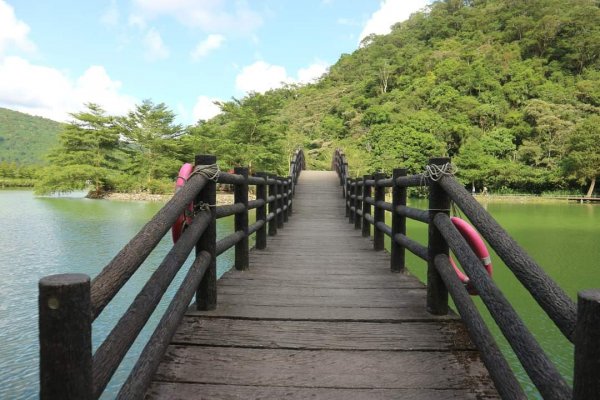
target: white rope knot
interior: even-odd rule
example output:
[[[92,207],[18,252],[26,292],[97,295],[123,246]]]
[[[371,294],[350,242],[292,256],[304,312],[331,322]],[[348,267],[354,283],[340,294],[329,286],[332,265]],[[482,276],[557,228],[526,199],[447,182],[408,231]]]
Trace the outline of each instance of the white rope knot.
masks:
[[[190,177],[195,174],[199,174],[212,181],[217,182],[220,174],[220,170],[217,164],[212,164],[210,165],[204,165],[196,166]]]
[[[435,182],[440,180],[444,176],[453,176],[457,172],[457,168],[452,164],[448,162],[442,165],[438,165],[434,164],[428,165],[425,167],[425,171],[422,175],[422,183],[428,179]]]

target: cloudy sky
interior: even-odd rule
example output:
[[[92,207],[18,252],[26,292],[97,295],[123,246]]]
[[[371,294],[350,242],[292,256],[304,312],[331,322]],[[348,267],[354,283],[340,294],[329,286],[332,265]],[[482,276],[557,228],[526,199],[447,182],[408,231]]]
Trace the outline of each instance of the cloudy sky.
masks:
[[[187,124],[213,116],[218,110],[212,101],[243,97],[249,91],[263,92],[287,82],[306,83],[318,78],[344,53],[350,53],[359,47],[360,39],[371,33],[386,34],[393,23],[406,19],[411,13],[424,7],[429,0],[111,0],[69,1],[0,0],[0,106],[62,121],[70,119],[68,113],[79,111],[85,102],[100,103],[109,113],[122,114],[144,98],[165,103],[178,114],[180,122]]]

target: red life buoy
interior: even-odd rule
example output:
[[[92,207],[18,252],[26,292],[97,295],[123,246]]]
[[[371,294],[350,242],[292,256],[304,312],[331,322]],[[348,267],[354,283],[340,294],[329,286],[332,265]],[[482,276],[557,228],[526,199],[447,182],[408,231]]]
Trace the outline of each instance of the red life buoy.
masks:
[[[493,269],[489,252],[484,242],[476,230],[472,226],[462,219],[455,217],[451,217],[451,221],[465,239],[471,248],[480,259],[489,276],[491,277]],[[458,277],[465,286],[470,295],[478,295],[478,293],[471,283],[469,277],[460,270],[456,265],[451,256],[450,261]]]
[[[190,203],[184,212],[184,213],[179,216],[175,222],[172,227],[172,234],[173,242],[176,243],[180,237],[184,230],[186,226],[190,224],[192,220],[191,216],[193,212],[193,203]],[[191,175],[194,169],[193,164],[185,163],[180,169],[176,183],[176,187],[175,192],[176,193],[183,187]]]

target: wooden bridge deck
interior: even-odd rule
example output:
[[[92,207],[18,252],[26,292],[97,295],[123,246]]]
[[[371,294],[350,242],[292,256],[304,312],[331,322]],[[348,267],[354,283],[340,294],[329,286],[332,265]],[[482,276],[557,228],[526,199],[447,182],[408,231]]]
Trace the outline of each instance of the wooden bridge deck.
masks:
[[[457,316],[434,317],[425,312],[425,287],[412,276],[389,272],[389,254],[372,251],[372,243],[344,219],[344,206],[335,172],[303,171],[294,199],[293,216],[276,237],[269,237],[267,250],[252,251],[250,271],[230,271],[218,281],[218,310],[207,312],[195,312],[195,305],[190,308],[169,347],[146,395],[149,399],[307,399],[485,399],[498,397],[486,371]]]

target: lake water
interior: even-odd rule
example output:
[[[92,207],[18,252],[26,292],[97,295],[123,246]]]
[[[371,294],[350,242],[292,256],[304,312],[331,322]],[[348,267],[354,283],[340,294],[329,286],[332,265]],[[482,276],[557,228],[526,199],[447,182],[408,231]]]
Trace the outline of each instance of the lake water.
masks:
[[[162,206],[157,203],[105,201],[80,198],[35,198],[30,191],[0,191],[0,399],[29,399],[38,397],[37,283],[41,277],[55,273],[80,272],[94,277],[133,236]],[[578,290],[600,286],[598,263],[600,259],[600,206],[561,203],[557,204],[491,204],[486,207],[508,231],[574,299]],[[494,278],[562,372],[570,377],[572,369],[572,347],[560,334],[497,258],[493,256]],[[100,343],[171,247],[169,234],[94,324],[94,348]],[[144,329],[110,384],[103,398],[113,398],[142,348],[144,340],[151,334],[159,317],[155,315]],[[499,342],[514,366],[531,398],[540,397],[519,367],[506,342]],[[426,225],[409,220],[408,231],[410,236],[426,244]],[[424,280],[426,267],[415,257],[409,256],[407,260],[411,272]],[[187,264],[182,269],[155,314],[161,314],[187,269]],[[219,258],[218,273],[222,274],[232,263],[232,255],[229,251]],[[219,237],[225,236],[232,231],[232,218],[219,220]],[[425,207],[424,203],[413,202],[412,206]],[[497,328],[492,328],[495,335],[500,336]]]

